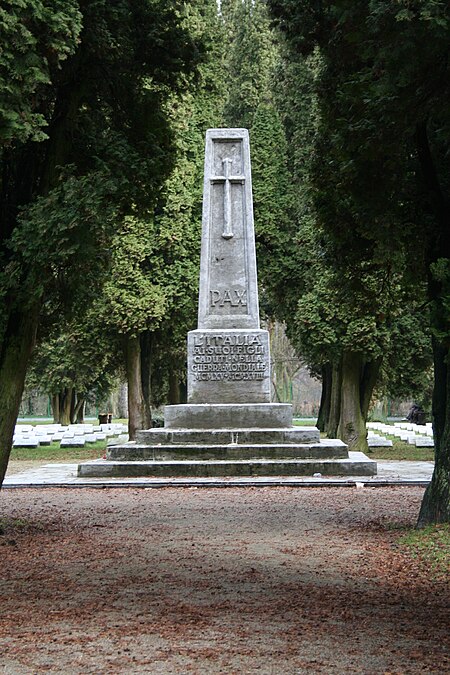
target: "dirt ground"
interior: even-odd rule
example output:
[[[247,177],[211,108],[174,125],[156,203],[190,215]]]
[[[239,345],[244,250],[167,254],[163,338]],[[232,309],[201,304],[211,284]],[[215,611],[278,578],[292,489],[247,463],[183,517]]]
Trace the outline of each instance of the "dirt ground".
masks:
[[[45,673],[84,674],[92,673],[215,674],[388,673],[392,675],[415,673],[450,673],[449,607],[450,599],[448,580],[430,581],[430,573],[406,555],[399,543],[405,527],[415,524],[423,488],[357,488],[133,489],[42,489],[4,490],[0,495],[0,513],[9,523],[0,539],[2,565],[0,597],[0,671],[9,675]]]

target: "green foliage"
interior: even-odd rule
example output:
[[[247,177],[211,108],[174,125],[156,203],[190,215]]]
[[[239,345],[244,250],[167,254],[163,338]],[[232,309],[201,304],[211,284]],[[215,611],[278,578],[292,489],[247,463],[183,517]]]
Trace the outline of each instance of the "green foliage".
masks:
[[[288,137],[294,183],[298,198],[295,240],[307,247],[306,254],[296,250],[304,266],[296,289],[300,298],[294,314],[292,298],[285,296],[290,308],[285,313],[295,317],[295,326],[290,328],[290,333],[311,362],[320,363],[336,359],[342,350],[358,351],[370,360],[385,356],[391,370],[407,367],[412,376],[408,384],[397,382],[392,388],[403,394],[422,384],[421,369],[427,371],[430,360],[430,341],[426,333],[420,301],[424,302],[424,287],[417,272],[424,265],[424,248],[417,246],[422,234],[416,205],[411,202],[413,167],[411,140],[399,143],[397,126],[383,119],[388,113],[390,95],[381,93],[382,72],[381,58],[377,64],[378,76],[374,78],[375,39],[393,6],[382,3],[356,5],[347,12],[343,3],[323,3],[321,7],[298,3],[273,1],[270,5],[295,52],[287,53],[278,86]],[[393,87],[395,78],[400,77],[397,66],[394,79],[386,76],[385,87]],[[384,33],[381,41],[390,42]]]
[[[106,441],[99,441],[95,443],[86,443],[83,448],[60,448],[59,443],[53,443],[48,446],[43,446],[36,448],[14,448],[11,452],[11,460],[16,461],[68,462],[74,462],[99,458],[104,455],[106,448]]]
[[[0,36],[5,38],[0,55],[0,206],[0,365],[1,399],[0,403],[1,473],[5,471],[14,420],[18,410],[25,371],[39,322],[44,319],[47,336],[50,322],[67,316],[81,286],[86,304],[100,292],[109,260],[109,242],[127,216],[140,220],[155,208],[160,187],[173,166],[174,153],[173,138],[166,108],[168,97],[189,87],[206,45],[189,32],[185,24],[190,6],[204,6],[203,0],[187,4],[174,0],[129,0],[44,3],[15,0],[0,16]],[[150,310],[157,315],[163,312],[158,288],[153,294]],[[20,359],[16,377],[12,379],[10,362]],[[146,297],[154,291],[152,282],[146,289]]]
[[[194,78],[186,78],[186,89],[169,94],[163,106],[163,112],[172,133],[173,164],[156,198],[153,209],[135,216],[127,217],[116,230],[110,244],[110,270],[102,289],[97,311],[100,322],[105,325],[113,336],[142,336],[142,346],[145,342],[149,346],[142,354],[144,365],[152,374],[152,399],[155,404],[166,402],[168,393],[168,371],[176,371],[180,377],[185,378],[186,331],[195,327],[200,244],[204,138],[206,129],[219,125],[224,95],[224,73],[221,61],[222,35],[216,4],[211,0],[188,4],[182,25],[195,41],[207,45],[204,61],[199,64]]]
[[[428,323],[429,322],[428,309],[411,302],[408,306],[409,312],[404,312],[400,314],[390,327],[389,342],[392,346],[385,355],[381,379],[377,389],[388,397],[400,400],[412,399],[427,411],[431,410],[431,397],[433,378],[431,339]]]
[[[109,234],[117,221],[117,184],[113,177],[103,172],[91,172],[82,176],[70,175],[70,166],[56,187],[44,196],[40,197],[22,210],[9,244],[9,260],[3,271],[3,289],[12,285],[21,303],[31,303],[42,297],[46,290],[64,287],[66,295],[85,282],[93,263],[98,265],[98,271],[105,266],[105,248]]]
[[[19,96],[24,106],[37,108],[47,127],[47,140],[40,143],[27,139],[25,131],[18,132],[15,145],[5,149],[0,157],[3,164],[1,187],[4,208],[0,215],[3,224],[0,257],[5,265],[11,265],[7,278],[16,280],[15,292],[25,284],[26,293],[42,294],[48,280],[54,276],[54,266],[65,267],[65,276],[78,268],[77,252],[82,251],[85,258],[98,257],[93,243],[120,223],[124,214],[148,208],[154,203],[157,190],[171,167],[171,135],[164,104],[172,90],[185,86],[188,69],[199,59],[199,46],[182,26],[181,9],[177,3],[145,2],[89,2],[84,4],[81,16],[69,3],[59,2],[57,10],[23,1],[14,4],[16,28],[25,22],[35,54],[32,59],[46,64],[48,84],[39,98],[27,84]],[[66,38],[70,25],[76,35],[73,46]],[[75,18],[84,25],[82,32],[75,30]],[[29,21],[26,11],[39,18],[38,22]],[[67,26],[64,34],[63,11],[67,10]],[[44,29],[46,40],[38,33]],[[12,54],[11,64],[17,62]]]
[[[111,267],[102,289],[102,293],[97,303],[97,316],[114,332],[121,334],[137,335],[142,332],[153,329],[159,324],[166,310],[167,298],[167,291],[165,284],[167,277],[158,245],[158,238],[150,223],[133,217],[127,217],[112,239],[110,247]]]
[[[399,316],[396,310],[403,305],[407,313],[412,297],[414,310],[423,303],[425,282],[431,307],[430,320],[433,337],[435,376],[433,414],[436,448],[436,462],[432,483],[426,492],[419,519],[421,525],[449,519],[449,484],[450,392],[448,374],[448,290],[446,282],[436,277],[436,261],[450,258],[449,186],[450,182],[450,110],[448,104],[448,54],[450,15],[448,4],[426,0],[390,2],[350,3],[344,0],[315,3],[269,0],[269,4],[297,60],[319,50],[323,64],[316,90],[319,114],[318,133],[314,143],[316,153],[311,168],[314,206],[328,265],[344,271],[341,287],[345,297],[356,298],[355,313],[358,320],[363,318],[358,301],[360,290],[372,309],[378,335],[380,322],[386,322],[388,338]],[[374,292],[377,285],[384,290],[387,302],[381,301]],[[371,351],[376,347],[377,335],[372,332],[374,340]]]
[[[271,89],[272,72],[277,58],[277,51],[273,33],[270,28],[269,18],[265,2],[249,0],[228,0],[220,5],[228,37],[227,51],[225,57],[229,80],[228,97],[224,110],[225,124],[232,127],[241,127],[250,129],[253,125],[253,119],[258,105],[265,100]]]
[[[439,298],[435,298],[432,305],[432,331],[435,337],[450,349],[450,258],[440,258],[430,265],[430,271],[434,282],[440,289]]]
[[[0,43],[2,47],[0,54],[0,146],[18,141],[23,142],[28,140],[41,141],[47,137],[46,128],[49,122],[41,111],[42,100],[48,95],[48,89],[52,81],[52,73],[60,67],[62,62],[74,53],[79,42],[82,25],[82,16],[78,3],[73,0],[59,0],[51,7],[42,0],[8,0],[0,10]]]
[[[289,221],[292,216],[292,203],[293,199],[290,178],[287,165],[287,151],[285,134],[280,117],[273,103],[261,102],[255,110],[250,135],[252,154],[252,169],[255,227],[262,304],[268,314],[276,315],[277,296],[272,290],[279,282],[280,271],[283,267],[285,256],[289,255],[291,244],[289,237]]]
[[[33,355],[27,377],[27,385],[51,395],[55,395],[73,388],[78,395],[97,404],[105,399],[116,382],[121,363],[116,344],[107,333],[92,311],[77,315],[76,319],[64,324],[58,329],[53,326],[49,335],[41,339]]]

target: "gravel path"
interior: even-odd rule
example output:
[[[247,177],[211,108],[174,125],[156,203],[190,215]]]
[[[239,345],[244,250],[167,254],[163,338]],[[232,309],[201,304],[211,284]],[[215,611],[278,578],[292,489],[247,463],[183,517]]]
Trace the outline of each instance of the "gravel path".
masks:
[[[1,513],[9,523],[0,539],[3,577],[0,594],[0,671],[9,675],[45,673],[84,674],[92,673],[211,674],[391,673],[450,673],[448,622],[449,586],[443,580],[431,583],[430,574],[406,556],[399,543],[404,527],[414,525],[423,493],[423,488],[355,488],[163,489],[8,490],[0,494]]]

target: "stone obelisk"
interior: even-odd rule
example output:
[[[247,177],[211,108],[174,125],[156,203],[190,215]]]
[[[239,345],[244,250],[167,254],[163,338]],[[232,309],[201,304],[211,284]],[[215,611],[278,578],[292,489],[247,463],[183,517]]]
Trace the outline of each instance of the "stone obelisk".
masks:
[[[185,404],[165,406],[164,427],[137,431],[136,441],[108,447],[106,460],[97,460],[79,465],[78,476],[147,476],[160,477],[287,476],[312,475],[318,472],[330,475],[374,475],[377,464],[358,452],[350,459],[346,445],[339,440],[321,441],[318,428],[292,426],[292,405],[270,402],[270,361],[268,331],[260,330],[248,131],[243,129],[212,129],[207,132],[206,141],[198,328],[188,333],[188,400]]]
[[[268,332],[260,329],[253,212],[250,157],[248,132],[244,129],[212,129],[207,132],[206,139],[198,325],[198,329],[188,334],[188,403],[268,403],[270,399],[270,365]]]

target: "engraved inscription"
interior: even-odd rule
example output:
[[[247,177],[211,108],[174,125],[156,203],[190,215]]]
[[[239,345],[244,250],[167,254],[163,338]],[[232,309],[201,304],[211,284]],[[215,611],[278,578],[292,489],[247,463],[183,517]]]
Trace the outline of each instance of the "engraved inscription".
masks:
[[[227,305],[231,307],[247,306],[247,300],[246,289],[241,290],[237,289],[226,289],[222,291],[214,289],[210,291],[210,303],[211,307],[223,307]]]
[[[252,334],[226,335],[219,334],[210,336],[195,336],[194,340],[191,370],[194,380],[209,381],[207,380],[224,381],[263,380],[269,376],[269,361],[266,347],[261,341],[260,336]]]

